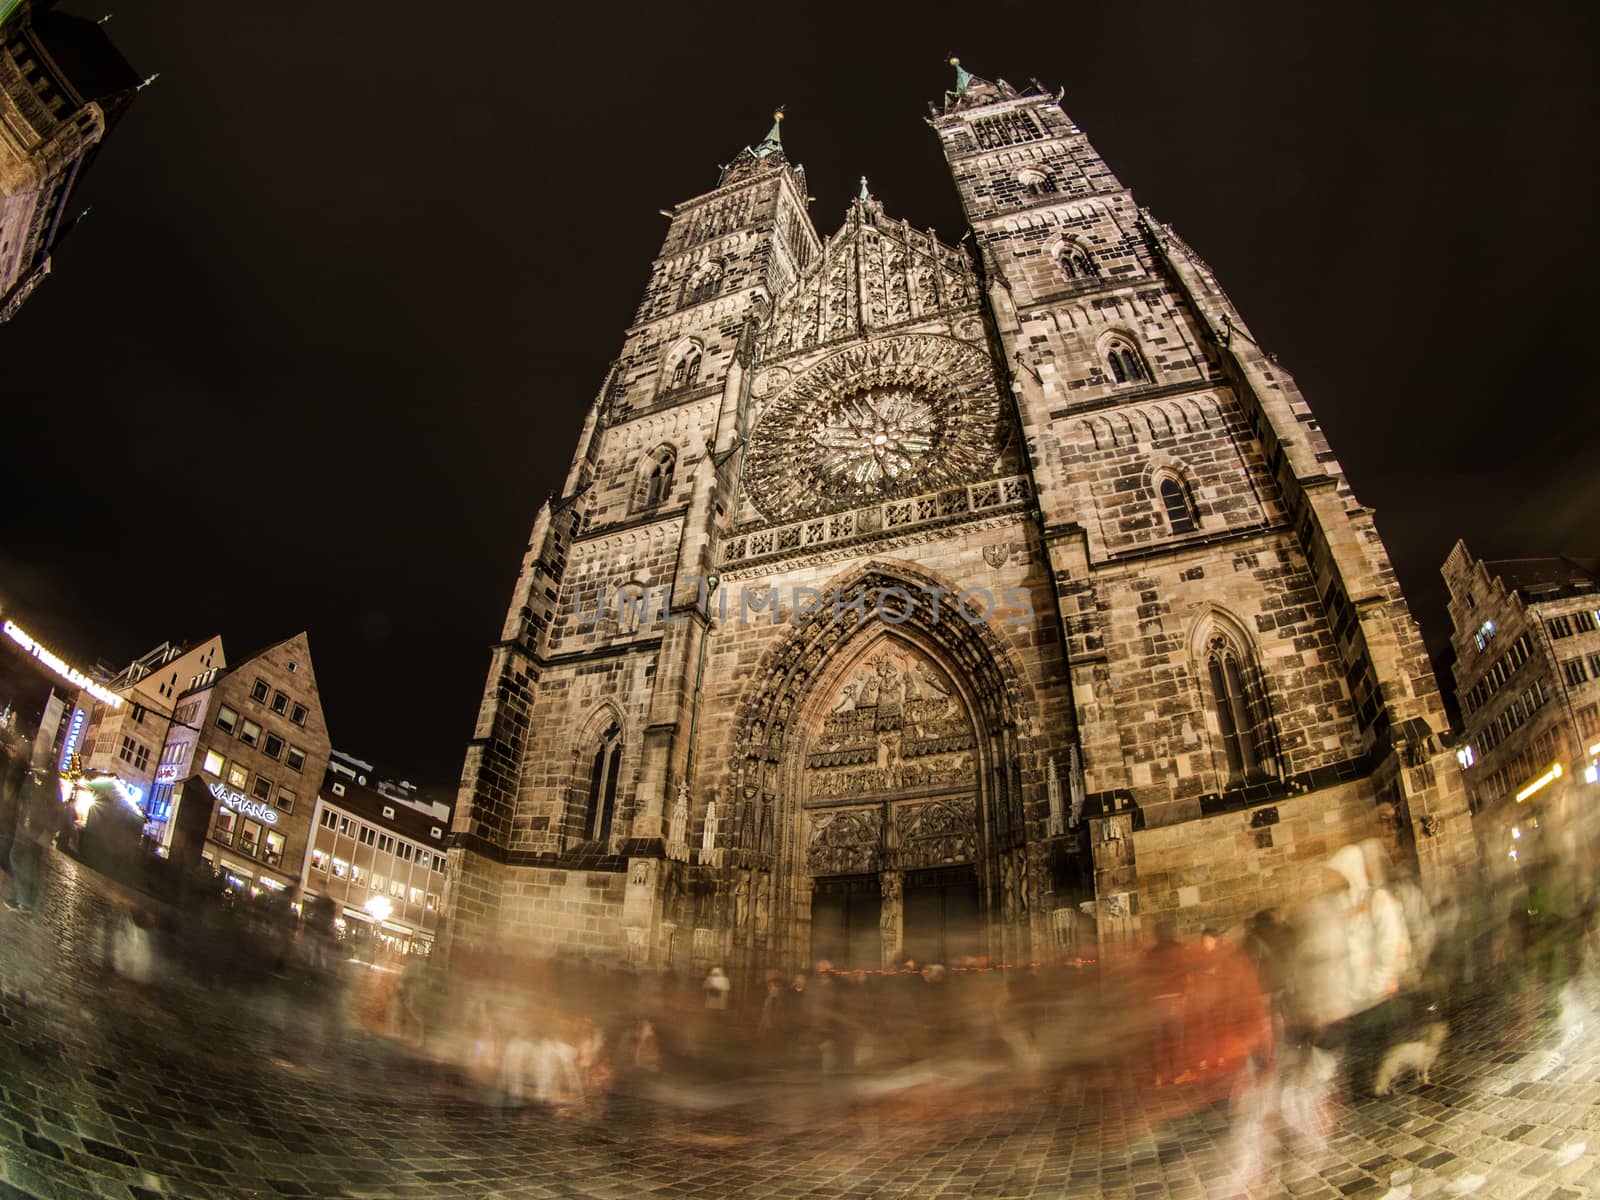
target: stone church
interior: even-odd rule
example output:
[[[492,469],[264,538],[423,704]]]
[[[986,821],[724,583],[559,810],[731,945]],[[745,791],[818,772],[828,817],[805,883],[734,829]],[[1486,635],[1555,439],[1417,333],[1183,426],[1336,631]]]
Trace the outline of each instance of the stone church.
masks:
[[[1377,835],[1432,888],[1467,861],[1469,823],[1435,678],[1377,532],[1294,382],[1256,342],[1205,264],[1171,229],[1140,208],[1049,91],[978,78],[955,62],[956,80],[930,118],[972,230],[954,246],[892,217],[864,181],[835,232],[820,235],[809,216],[805,171],[787,157],[778,125],[724,168],[711,191],[678,204],[634,322],[589,412],[566,483],[536,516],[467,754],[449,854],[446,945],[486,945],[688,970],[883,966],[981,956],[1008,963],[1117,954],[1168,921],[1181,932],[1231,925],[1320,884],[1320,864],[1344,842]]]

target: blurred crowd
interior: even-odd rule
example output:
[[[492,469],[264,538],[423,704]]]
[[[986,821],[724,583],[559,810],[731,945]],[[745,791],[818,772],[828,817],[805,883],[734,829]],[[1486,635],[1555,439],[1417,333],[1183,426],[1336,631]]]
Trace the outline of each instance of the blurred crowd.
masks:
[[[1261,910],[1235,927],[1192,930],[1157,922],[1141,949],[1115,957],[1018,964],[969,957],[946,963],[903,962],[887,970],[839,969],[823,960],[804,970],[655,969],[457,947],[446,970],[430,959],[360,951],[345,937],[333,904],[313,899],[298,911],[284,894],[243,897],[206,870],[160,900],[122,887],[97,945],[107,967],[142,985],[181,975],[210,988],[236,988],[313,1052],[357,1029],[411,1046],[424,1059],[452,1066],[501,1106],[545,1105],[570,1114],[600,1113],[618,1086],[653,1091],[797,1081],[856,1106],[914,1094],[966,1103],[1086,1086],[1124,1090],[1161,1116],[1218,1103],[1228,1106],[1234,1160],[1246,1183],[1276,1156],[1324,1141],[1335,1100],[1427,1083],[1465,1004],[1507,985],[1532,989],[1570,1038],[1591,1020],[1571,983],[1596,964],[1596,863],[1574,840],[1539,865],[1525,864],[1513,892],[1497,895],[1482,886],[1431,900],[1375,838],[1337,849],[1291,908]],[[7,758],[0,776],[0,866],[10,877],[5,902],[23,916],[40,906],[46,856],[71,833],[48,777]]]

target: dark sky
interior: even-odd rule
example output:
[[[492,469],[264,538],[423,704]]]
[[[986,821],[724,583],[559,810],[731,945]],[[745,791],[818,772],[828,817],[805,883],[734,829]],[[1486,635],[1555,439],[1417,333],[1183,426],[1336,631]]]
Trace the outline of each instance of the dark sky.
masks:
[[[1488,557],[1600,549],[1595,400],[1583,362],[1597,274],[1592,5],[1205,4],[725,5],[462,5],[395,0],[271,6],[171,0],[119,9],[107,28],[140,73],[161,72],[115,131],[77,197],[92,213],[58,254],[55,273],[0,335],[10,517],[0,538],[0,604],[76,660],[122,663],[161,641],[222,633],[232,656],[306,628],[336,745],[424,783],[453,783],[535,508],[561,482],[583,414],[621,342],[667,224],[657,211],[714,186],[719,164],[761,137],[780,101],[789,156],[806,164],[818,228],[832,233],[862,172],[891,214],[957,239],[964,227],[925,110],[949,82],[948,51],[979,74],[1065,87],[1064,104],[1134,194],[1206,257],[1264,345],[1295,375],[1382,533],[1432,646],[1448,636],[1438,567],[1457,536]],[[66,9],[98,17],[112,3],[71,0]]]

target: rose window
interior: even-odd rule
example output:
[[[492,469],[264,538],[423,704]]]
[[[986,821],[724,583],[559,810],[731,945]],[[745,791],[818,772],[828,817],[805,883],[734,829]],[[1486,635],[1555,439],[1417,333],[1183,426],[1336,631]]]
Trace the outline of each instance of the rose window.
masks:
[[[866,487],[899,481],[915,473],[935,446],[937,427],[932,406],[903,389],[877,389],[843,402],[819,420],[810,438],[819,451],[818,468],[823,475],[841,483]]]

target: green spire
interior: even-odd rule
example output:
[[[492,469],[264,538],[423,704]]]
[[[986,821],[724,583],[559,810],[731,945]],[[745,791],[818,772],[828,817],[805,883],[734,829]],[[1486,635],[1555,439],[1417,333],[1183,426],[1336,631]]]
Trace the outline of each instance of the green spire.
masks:
[[[780,126],[784,116],[784,107],[780,106],[773,112],[773,125],[760,144],[752,151],[757,158],[764,158],[776,152],[781,152],[783,148],[781,143]]]
[[[948,59],[949,64],[955,68],[956,74],[956,89],[958,93],[966,92],[972,77],[960,64],[959,58],[952,56]]]

